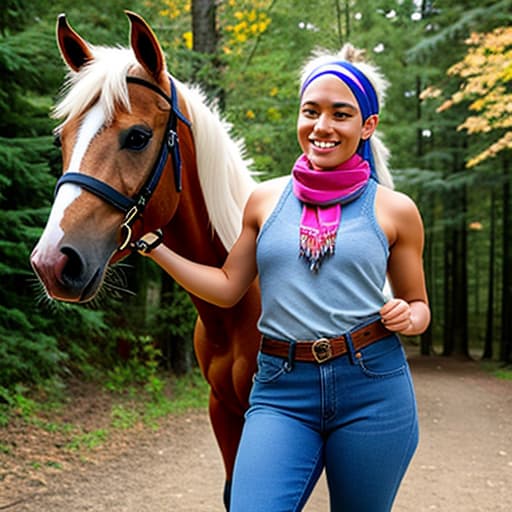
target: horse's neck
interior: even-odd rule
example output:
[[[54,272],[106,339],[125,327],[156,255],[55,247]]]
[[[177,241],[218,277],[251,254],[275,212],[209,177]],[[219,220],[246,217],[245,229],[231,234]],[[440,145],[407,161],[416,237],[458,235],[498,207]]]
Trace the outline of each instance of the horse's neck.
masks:
[[[194,261],[213,266],[221,266],[227,256],[227,252],[217,235],[212,231],[212,227],[208,217],[206,206],[200,190],[194,192],[185,188],[177,210],[168,226],[169,244],[172,249],[181,255]]]
[[[223,264],[228,252],[213,229],[208,214],[195,165],[183,168],[183,188],[176,212],[165,229],[167,242],[170,248],[184,257],[198,263],[219,267]]]
[[[222,267],[228,252],[213,229],[208,213],[197,170],[197,161],[192,140],[187,144],[182,144],[183,177],[183,187],[176,212],[165,229],[168,246],[181,255],[195,262],[217,267]],[[242,330],[246,338],[257,340],[258,336],[256,327],[256,323],[260,309],[259,291],[257,286],[252,285],[247,293],[234,308],[220,308],[191,295],[192,299],[211,342],[218,346],[224,346],[235,341],[234,331]],[[180,141],[187,141],[187,132],[180,134]]]
[[[169,242],[171,248],[181,255],[194,261],[214,266],[220,266],[226,257],[227,253],[220,240],[213,232],[199,178],[195,145],[191,131],[182,127],[182,131],[179,134],[181,143],[182,169],[182,189],[176,211],[166,229],[166,238]],[[167,172],[168,177],[173,173]]]

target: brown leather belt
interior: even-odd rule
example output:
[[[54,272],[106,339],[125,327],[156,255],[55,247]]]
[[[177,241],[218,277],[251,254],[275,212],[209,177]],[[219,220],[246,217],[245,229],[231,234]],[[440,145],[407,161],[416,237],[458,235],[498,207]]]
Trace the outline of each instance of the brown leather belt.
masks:
[[[348,353],[348,347],[346,335],[342,335],[334,338],[322,338],[311,341],[297,341],[295,344],[295,352],[294,361],[323,363],[330,360]],[[378,320],[368,325],[349,334],[350,335],[355,352],[375,342],[391,335],[392,332],[385,328],[379,319]],[[290,343],[286,341],[270,339],[263,336],[260,351],[265,354],[285,358],[289,358]]]

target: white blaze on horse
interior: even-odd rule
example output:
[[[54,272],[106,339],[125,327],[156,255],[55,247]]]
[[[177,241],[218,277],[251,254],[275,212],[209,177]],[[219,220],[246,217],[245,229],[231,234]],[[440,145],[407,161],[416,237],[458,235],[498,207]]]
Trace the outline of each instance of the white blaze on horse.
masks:
[[[32,266],[45,287],[49,297],[68,302],[86,302],[93,298],[102,284],[107,267],[127,255],[129,244],[147,232],[162,227],[165,243],[186,257],[205,264],[221,266],[240,229],[243,207],[255,184],[248,170],[241,145],[230,137],[228,128],[214,109],[207,107],[201,94],[172,77],[167,71],[163,51],[151,28],[136,14],[127,11],[131,26],[131,48],[94,47],[83,40],[68,24],[64,15],[58,16],[57,37],[60,52],[69,69],[65,93],[55,107],[55,116],[63,121],[56,131],[62,147],[63,170],[47,225],[31,257]],[[211,387],[209,416],[221,450],[229,483],[248,399],[259,341],[256,325],[260,310],[259,290],[255,282],[244,297],[234,308],[222,309],[192,297],[198,316],[194,337],[194,346],[201,370]]]

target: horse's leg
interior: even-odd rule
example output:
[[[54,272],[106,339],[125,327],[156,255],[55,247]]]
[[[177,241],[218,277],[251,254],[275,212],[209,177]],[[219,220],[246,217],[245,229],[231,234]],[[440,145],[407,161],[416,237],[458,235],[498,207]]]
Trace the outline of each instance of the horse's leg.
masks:
[[[202,320],[198,317],[194,333],[194,346],[197,359],[202,372],[210,387],[209,404],[209,411],[210,421],[224,463],[226,478],[224,492],[224,503],[227,511],[229,508],[229,503],[231,480],[235,459],[244,421],[243,415],[245,408],[241,403],[233,387],[232,376],[233,361],[229,355],[225,358],[227,348],[222,348],[218,354],[218,347],[208,335]]]
[[[244,421],[243,415],[232,412],[218,399],[212,391],[210,394],[209,409],[211,424],[223,457],[226,474],[226,478],[224,492],[224,505],[229,512],[231,481],[235,459],[242,430]]]

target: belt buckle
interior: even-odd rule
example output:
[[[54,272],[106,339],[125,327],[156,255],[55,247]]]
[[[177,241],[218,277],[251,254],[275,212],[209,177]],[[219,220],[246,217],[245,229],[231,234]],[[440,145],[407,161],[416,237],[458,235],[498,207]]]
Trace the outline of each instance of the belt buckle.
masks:
[[[330,341],[326,338],[320,338],[313,342],[311,349],[314,357],[317,363],[321,364],[327,361],[333,357],[332,347]]]

